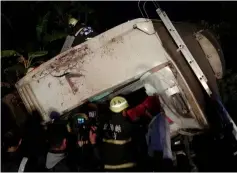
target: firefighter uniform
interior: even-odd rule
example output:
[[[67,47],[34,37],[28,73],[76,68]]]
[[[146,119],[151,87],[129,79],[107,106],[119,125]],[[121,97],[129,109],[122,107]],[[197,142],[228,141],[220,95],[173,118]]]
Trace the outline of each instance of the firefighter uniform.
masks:
[[[103,131],[104,129],[103,145],[102,149],[103,153],[103,158],[104,167],[105,171],[123,171],[132,170],[136,167],[135,150],[133,146],[134,146],[132,142],[133,126],[129,121],[126,116],[123,116],[124,111],[128,106],[127,102],[124,98],[120,97],[115,97],[115,98],[111,100],[110,107],[110,108],[112,112],[108,117],[108,121],[104,123]]]
[[[72,44],[72,48],[73,47],[82,43],[98,35],[99,34],[95,32],[92,28],[93,27],[87,26],[84,24],[80,22],[76,19],[75,18],[71,18],[69,21],[69,25],[71,29],[71,31],[70,35],[74,36],[75,38],[75,39]]]

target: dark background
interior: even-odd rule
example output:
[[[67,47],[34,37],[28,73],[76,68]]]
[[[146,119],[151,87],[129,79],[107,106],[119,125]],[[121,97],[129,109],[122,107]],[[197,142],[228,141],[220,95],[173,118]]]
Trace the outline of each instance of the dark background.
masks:
[[[226,28],[222,28],[221,43],[224,50],[227,68],[229,67],[235,69],[235,53],[237,23],[237,2],[170,2],[159,2],[160,6],[166,11],[172,21],[186,21],[199,23],[203,20],[207,21],[210,24],[219,24],[222,22],[226,22],[228,26]],[[62,6],[67,6],[70,2],[54,2],[2,2],[2,42],[2,49],[7,49],[15,47],[20,44],[24,45],[29,41],[34,41],[36,36],[35,29],[38,17],[48,11],[50,11],[53,3],[62,4]],[[142,17],[138,9],[138,3],[135,1],[105,2],[107,1],[100,2],[97,1],[93,2],[81,2],[82,5],[86,4],[95,11],[93,14],[89,16],[89,23],[100,33],[117,25],[132,19]],[[155,11],[155,8],[150,0],[146,6],[150,18],[159,18]],[[11,21],[11,28],[3,16],[4,15]],[[83,16],[78,14],[75,16]]]
[[[142,17],[142,16],[138,8],[138,2],[134,1],[97,2],[75,2],[69,1],[65,2],[61,1],[38,2],[34,1],[30,2],[6,2],[1,2],[1,50],[14,50],[21,51],[23,55],[30,51],[38,51],[43,42],[37,41],[36,27],[40,20],[48,11],[52,13],[47,25],[47,32],[52,32],[52,30],[59,30],[64,32],[64,30],[67,26],[67,21],[62,17],[69,11],[73,9],[72,16],[80,19],[81,23],[85,21],[85,11],[81,10],[81,8],[86,6],[94,12],[87,16],[87,24],[90,25],[99,33],[103,32],[115,26],[132,19]],[[189,2],[163,1],[158,3],[162,9],[165,10],[169,17],[173,21],[179,21],[197,23],[206,28],[211,28],[218,37],[224,52],[226,67],[226,73],[224,78],[220,81],[219,80],[222,98],[230,113],[235,120],[237,112],[235,108],[237,104],[237,65],[236,61],[237,31],[237,2],[205,2],[201,1],[197,2]],[[65,38],[63,38],[48,44],[44,47],[49,53],[46,60],[51,58],[58,54],[63,44]],[[149,18],[159,18],[155,11],[155,7],[151,1],[147,1],[146,7]],[[61,16],[55,10],[56,5],[60,9],[64,9]],[[7,75],[2,75],[2,81],[4,81]],[[63,24],[59,25],[54,22],[59,21]],[[5,64],[2,67],[10,66]],[[14,78],[13,83],[17,81]]]
[[[73,2],[69,1],[65,2],[62,1],[58,2],[54,1],[44,2],[35,1],[29,2],[7,2],[1,1],[1,50],[15,50],[20,51],[24,55],[32,51],[37,51],[41,48],[43,43],[37,39],[36,27],[39,23],[39,19],[43,17],[47,12],[52,12],[47,25],[47,32],[50,33],[54,30],[64,31],[67,26],[67,21],[64,20],[65,13],[73,9],[72,16],[80,19],[80,21],[85,22],[85,13],[79,8],[87,6],[93,13],[89,14],[87,19],[87,24],[90,25],[99,33],[103,32],[115,26],[132,19],[143,17],[139,11],[137,1],[103,2]],[[237,103],[237,64],[236,60],[237,32],[237,2],[192,2],[181,2],[163,1],[158,3],[162,9],[165,10],[169,17],[173,21],[188,22],[197,23],[206,28],[212,29],[213,31],[219,39],[224,53],[226,65],[226,72],[225,76],[222,80],[218,81],[223,101],[234,120],[237,120],[237,111],[236,107]],[[44,46],[45,50],[49,51],[46,60],[51,58],[58,54],[62,46],[65,39],[60,39]],[[149,18],[159,18],[155,11],[155,7],[151,1],[147,3],[146,7]],[[12,92],[16,88],[7,89],[2,87],[1,99],[7,94]],[[207,148],[206,143],[205,142],[201,148],[205,147],[208,149],[204,153],[217,144],[211,142]],[[212,157],[208,158],[205,154],[200,158],[208,164]],[[8,82],[6,79],[7,75],[2,71],[1,82]],[[56,6],[60,9],[64,9],[61,15],[54,10]],[[3,118],[6,117],[4,124],[8,117],[9,111],[5,111]],[[1,70],[9,66],[8,62],[2,66]],[[217,150],[213,150],[212,156],[215,156]],[[14,62],[15,57],[11,57],[10,61]],[[56,22],[57,21],[61,22],[59,26]],[[213,161],[213,165],[218,164]],[[6,61],[2,59],[2,63]],[[220,165],[223,160],[220,160]]]

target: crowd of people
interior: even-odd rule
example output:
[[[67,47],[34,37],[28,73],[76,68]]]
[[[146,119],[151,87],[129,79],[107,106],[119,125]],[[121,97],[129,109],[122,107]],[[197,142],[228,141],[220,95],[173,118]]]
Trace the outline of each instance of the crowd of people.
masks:
[[[173,165],[170,146],[169,126],[167,126],[168,120],[162,110],[157,96],[149,96],[140,104],[131,108],[125,98],[118,96],[111,100],[106,111],[100,111],[102,110],[99,104],[94,104],[90,103],[87,107],[88,109],[74,118],[61,119],[59,114],[55,112],[50,113],[51,122],[43,125],[40,120],[40,114],[36,111],[31,114],[26,122],[24,132],[16,126],[4,134],[2,143],[2,171],[5,172],[39,172],[45,172],[46,171],[53,172],[108,171],[165,171],[172,171]],[[88,119],[97,117],[93,123],[85,123]],[[146,120],[141,123],[141,118]]]

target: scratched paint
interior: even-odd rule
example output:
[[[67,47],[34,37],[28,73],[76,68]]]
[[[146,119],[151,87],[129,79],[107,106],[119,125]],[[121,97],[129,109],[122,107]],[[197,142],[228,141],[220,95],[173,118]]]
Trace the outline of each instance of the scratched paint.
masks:
[[[57,56],[51,60],[43,64],[37,69],[20,80],[17,87],[23,88],[26,83],[30,85],[35,95],[35,98],[46,113],[53,109],[61,113],[72,109],[82,104],[86,100],[94,96],[108,91],[110,92],[118,86],[142,75],[146,72],[158,65],[168,62],[168,60],[164,53],[164,49],[157,38],[157,35],[149,35],[135,29],[133,29],[133,25],[139,22],[146,21],[143,19],[136,19],[118,26],[90,40],[67,51]],[[78,77],[72,77],[69,82],[63,73],[78,74]],[[62,77],[54,77],[62,75]]]

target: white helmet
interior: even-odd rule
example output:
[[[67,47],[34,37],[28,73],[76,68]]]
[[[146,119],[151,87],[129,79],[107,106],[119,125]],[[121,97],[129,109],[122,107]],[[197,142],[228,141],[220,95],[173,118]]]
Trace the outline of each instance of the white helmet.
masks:
[[[114,97],[110,102],[110,110],[113,112],[118,113],[122,111],[128,107],[129,106],[126,99],[122,97],[118,96],[116,97]]]
[[[69,21],[69,26],[73,26],[72,27],[76,26],[76,25],[78,22],[78,20],[74,18],[70,18]]]

